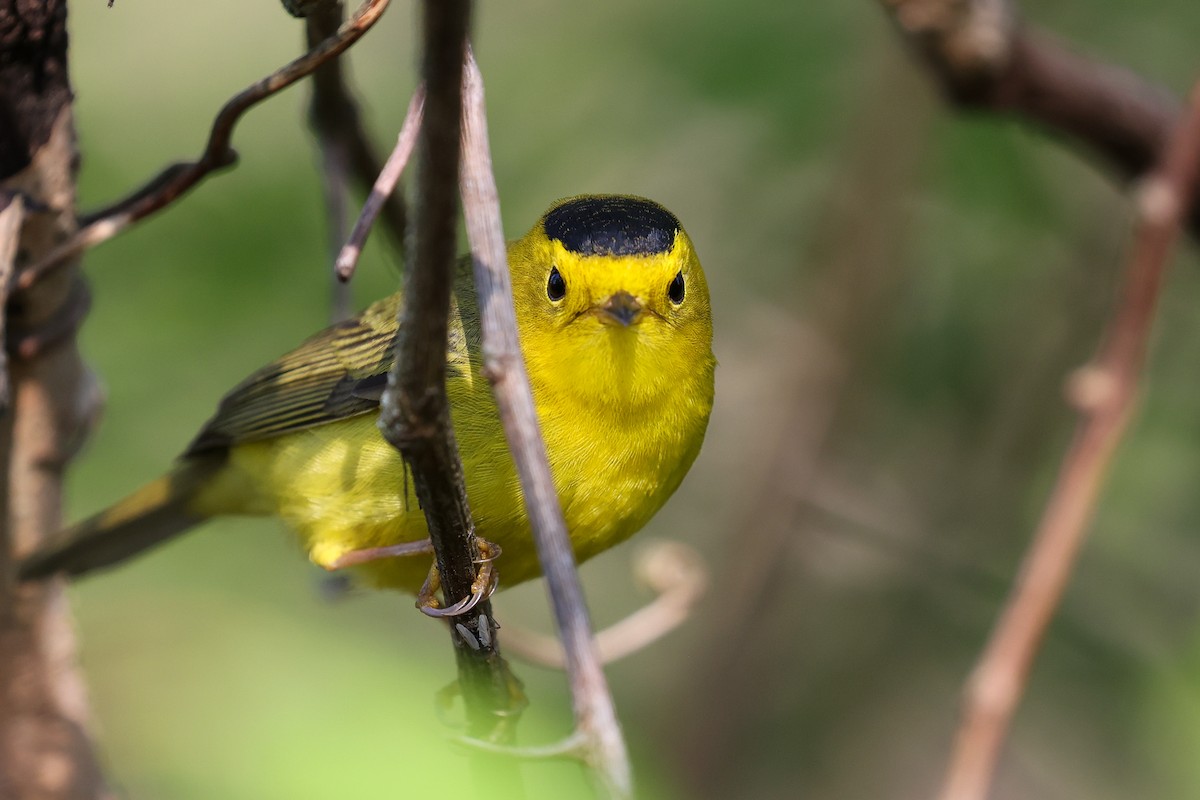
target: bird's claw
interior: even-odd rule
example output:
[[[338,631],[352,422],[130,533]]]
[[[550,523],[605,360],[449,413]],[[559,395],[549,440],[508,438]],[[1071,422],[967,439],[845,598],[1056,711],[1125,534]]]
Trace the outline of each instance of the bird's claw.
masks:
[[[415,542],[407,542],[394,545],[353,550],[345,552],[332,562],[324,567],[329,571],[335,571],[363,564],[381,560],[433,553],[432,543],[427,539]]]
[[[474,562],[480,565],[473,583],[471,594],[448,607],[442,607],[437,597],[437,593],[441,587],[441,577],[435,563],[422,587],[417,600],[417,608],[427,615],[436,618],[454,617],[467,613],[491,597],[498,585],[499,574],[493,563],[502,552],[500,546],[479,538],[480,557]]]

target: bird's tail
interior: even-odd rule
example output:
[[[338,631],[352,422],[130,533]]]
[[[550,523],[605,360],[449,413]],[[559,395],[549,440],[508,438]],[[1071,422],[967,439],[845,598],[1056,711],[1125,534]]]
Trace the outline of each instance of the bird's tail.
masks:
[[[59,573],[74,576],[118,563],[181,533],[204,519],[204,515],[189,510],[189,504],[219,466],[219,461],[202,458],[183,460],[171,471],[96,515],[57,533],[19,563],[18,569],[21,579],[40,579]]]

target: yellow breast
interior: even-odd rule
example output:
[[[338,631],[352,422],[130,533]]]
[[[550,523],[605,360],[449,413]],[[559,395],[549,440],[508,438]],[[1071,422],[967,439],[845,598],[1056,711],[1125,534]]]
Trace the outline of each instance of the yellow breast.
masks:
[[[675,491],[700,449],[712,405],[714,369],[711,315],[706,281],[689,239],[670,211],[640,197],[588,196],[559,201],[508,253],[520,340],[556,486],[578,560],[587,559],[638,531]],[[200,514],[237,513],[277,514],[297,531],[313,562],[328,567],[350,551],[426,539],[427,528],[402,461],[376,430],[377,411],[366,399],[388,367],[399,297],[373,305],[351,324],[322,333],[236,390],[199,440],[198,450],[230,442],[227,465],[190,509]],[[447,392],[477,534],[503,548],[497,564],[502,586],[511,586],[540,574],[515,470],[487,381],[482,380],[479,317],[468,258],[458,274],[447,355]],[[431,564],[425,556],[371,562],[360,567],[370,583],[417,591]],[[310,425],[300,430],[280,428],[276,418]]]
[[[229,467],[197,503],[204,513],[252,513],[278,515],[297,533],[312,562],[327,568],[349,551],[421,540],[429,534],[399,454],[379,436],[373,413],[268,440],[240,445],[231,450]],[[676,489],[698,451],[701,438],[672,424],[678,435],[660,436],[667,420],[651,416],[633,420],[623,414],[595,415],[583,425],[570,407],[541,403],[538,409],[552,469],[577,559],[583,561],[628,537],[642,527]],[[497,565],[502,586],[508,587],[541,574],[515,470],[490,396],[482,380],[473,387],[451,384],[454,426],[460,445],[469,500],[479,535],[503,548]],[[428,557],[409,557],[372,562],[355,568],[368,583],[416,593],[430,569]],[[708,413],[704,413],[692,422],[702,428]]]

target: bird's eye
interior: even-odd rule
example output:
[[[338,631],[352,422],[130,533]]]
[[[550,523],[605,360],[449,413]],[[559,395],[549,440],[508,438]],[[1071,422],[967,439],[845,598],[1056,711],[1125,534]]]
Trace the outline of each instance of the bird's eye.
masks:
[[[566,290],[566,283],[556,267],[552,267],[547,284],[547,295],[551,301],[559,301],[565,296]]]
[[[669,298],[673,304],[679,305],[683,302],[685,294],[685,283],[681,270],[671,282],[668,288],[668,294]]]

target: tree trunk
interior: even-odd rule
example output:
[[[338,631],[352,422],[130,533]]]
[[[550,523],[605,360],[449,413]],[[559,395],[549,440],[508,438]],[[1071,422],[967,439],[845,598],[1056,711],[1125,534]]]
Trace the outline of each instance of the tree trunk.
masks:
[[[96,413],[98,392],[77,351],[74,332],[87,306],[86,288],[76,262],[67,264],[24,291],[8,298],[12,274],[41,257],[75,230],[75,177],[77,162],[67,61],[66,0],[0,0],[0,274],[7,362],[1,372],[0,475],[0,799],[95,798],[108,796],[88,732],[88,711],[82,680],[75,666],[73,634],[61,583],[17,585],[13,577],[13,560],[60,526],[63,469]]]

